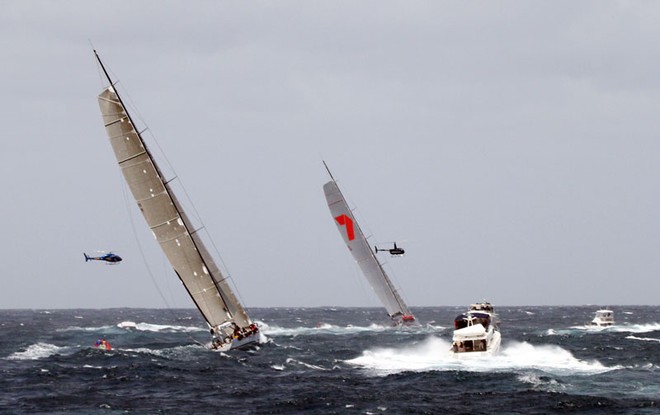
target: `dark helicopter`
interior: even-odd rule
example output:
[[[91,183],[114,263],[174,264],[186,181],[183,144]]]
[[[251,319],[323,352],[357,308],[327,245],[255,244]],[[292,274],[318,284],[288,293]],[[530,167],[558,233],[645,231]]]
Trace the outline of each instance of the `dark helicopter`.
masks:
[[[395,256],[400,256],[405,254],[405,250],[402,248],[397,247],[397,245],[395,241],[394,244],[393,242],[394,247],[390,249],[379,249],[376,245],[375,247],[375,251],[376,255],[379,251],[386,251],[390,253],[390,255]]]
[[[122,261],[121,257],[111,252],[101,256],[95,257],[91,257],[84,253],[85,260],[86,262],[92,260],[100,261],[104,261],[109,263],[114,264],[118,263]]]

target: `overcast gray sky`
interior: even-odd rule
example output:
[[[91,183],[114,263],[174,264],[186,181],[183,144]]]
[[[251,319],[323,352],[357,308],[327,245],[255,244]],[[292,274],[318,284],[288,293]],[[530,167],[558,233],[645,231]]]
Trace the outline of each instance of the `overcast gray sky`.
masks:
[[[0,2],[1,175],[2,259],[0,303],[1,308],[150,307],[192,307],[127,192],[102,124],[95,97],[105,85],[93,57],[91,41],[143,121],[163,149],[204,222],[247,306],[378,306],[340,238],[325,203],[322,187],[328,178],[320,160],[325,159],[373,241],[397,241],[408,250],[405,257],[388,260],[389,270],[411,306],[462,305],[485,298],[497,305],[658,304],[660,264],[660,2],[572,1],[559,2],[329,1],[228,2],[224,1],[21,1]],[[125,261],[116,267],[84,262],[82,253],[107,249],[122,255]],[[154,276],[150,278],[141,249]]]

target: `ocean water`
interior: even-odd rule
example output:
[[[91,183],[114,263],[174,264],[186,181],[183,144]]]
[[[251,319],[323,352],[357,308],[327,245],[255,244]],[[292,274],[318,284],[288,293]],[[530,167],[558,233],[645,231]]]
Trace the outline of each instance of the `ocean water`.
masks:
[[[7,414],[221,414],[261,413],[382,414],[660,414],[660,306],[613,306],[617,326],[604,329],[585,328],[597,307],[495,307],[501,321],[502,349],[498,355],[481,359],[458,360],[449,353],[453,317],[463,311],[462,307],[412,308],[421,323],[420,327],[390,328],[381,309],[347,308],[273,308],[248,310],[270,340],[254,351],[212,352],[206,347],[210,338],[203,322],[195,309],[0,310],[0,413]],[[110,352],[92,348],[98,337],[105,337],[115,348]]]

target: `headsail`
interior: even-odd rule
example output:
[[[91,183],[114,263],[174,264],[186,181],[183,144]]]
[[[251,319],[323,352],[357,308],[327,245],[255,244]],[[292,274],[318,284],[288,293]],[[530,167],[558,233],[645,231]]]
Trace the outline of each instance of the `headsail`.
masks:
[[[233,322],[241,328],[248,327],[251,323],[249,317],[231,289],[226,278],[220,271],[198,234],[192,227],[191,223],[161,172],[117,92],[112,85],[112,81],[103,67],[110,84],[98,97],[98,101],[105,127],[122,173],[147,223],[175,271],[208,324],[215,330],[224,323]]]
[[[371,286],[391,317],[396,320],[413,321],[414,317],[401,297],[368,243],[334,178],[330,175],[332,180],[326,183],[323,187],[326,199],[333,219],[345,243]]]

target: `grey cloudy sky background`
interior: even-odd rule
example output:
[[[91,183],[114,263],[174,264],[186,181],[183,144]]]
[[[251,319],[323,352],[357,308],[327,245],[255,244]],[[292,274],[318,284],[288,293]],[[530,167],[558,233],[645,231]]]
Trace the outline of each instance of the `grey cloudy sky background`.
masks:
[[[246,306],[378,306],[342,242],[327,208],[321,187],[328,179],[320,159],[326,159],[363,225],[379,241],[401,241],[407,256],[387,261],[407,302],[413,306],[462,305],[485,298],[498,305],[658,304],[660,231],[660,5],[656,2],[573,1],[533,2],[431,2],[349,1],[315,2],[7,1],[0,3],[2,151],[0,155],[3,227],[0,308],[144,307],[193,306],[150,235],[123,182],[102,125],[95,97],[105,85],[92,55],[91,39],[125,94],[166,153],[219,250]],[[118,267],[84,262],[82,252],[111,248],[126,259]],[[140,245],[154,276],[147,274]]]

